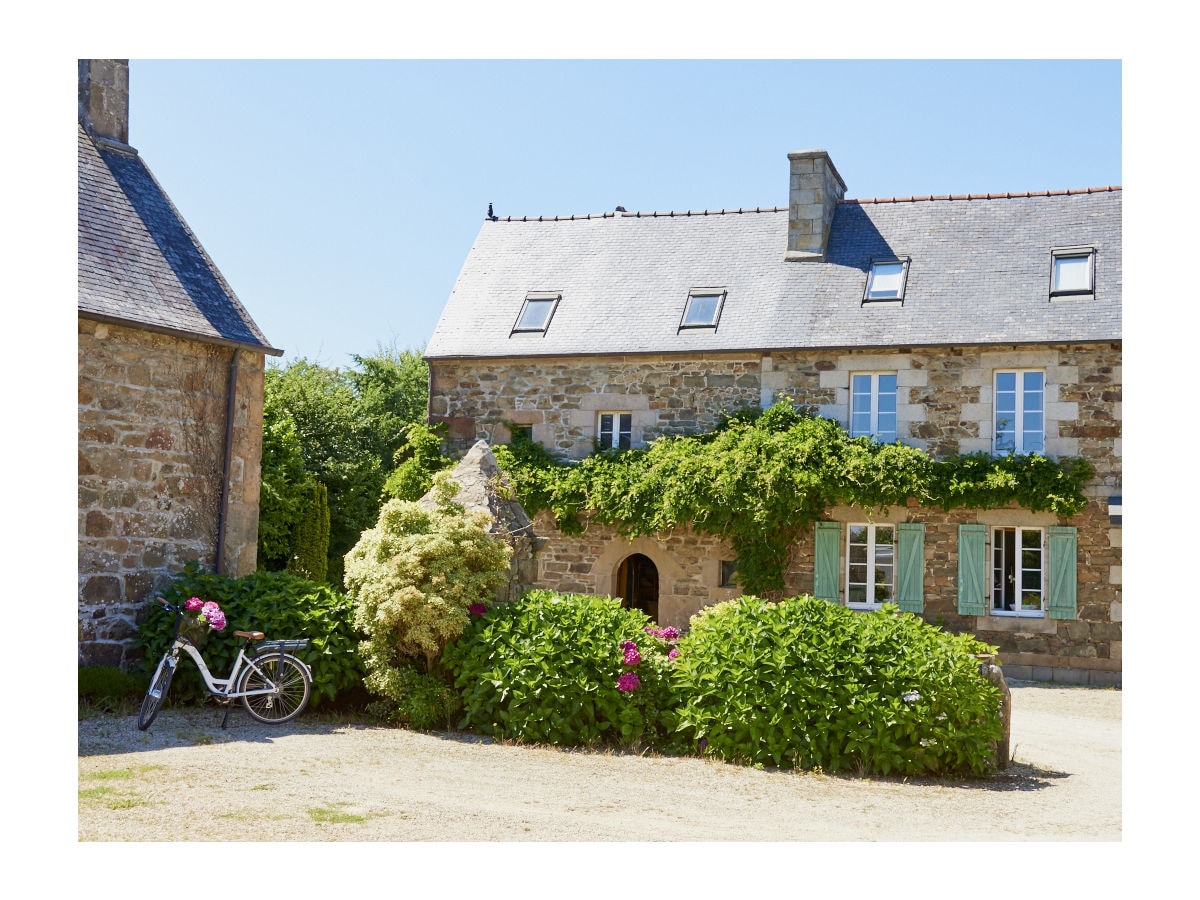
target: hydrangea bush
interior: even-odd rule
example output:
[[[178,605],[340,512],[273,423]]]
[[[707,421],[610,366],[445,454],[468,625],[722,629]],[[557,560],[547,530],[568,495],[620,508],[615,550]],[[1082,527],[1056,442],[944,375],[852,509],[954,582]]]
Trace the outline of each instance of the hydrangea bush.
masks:
[[[890,605],[876,612],[862,613],[803,595],[773,603],[754,597],[743,597],[709,607],[693,618],[674,668],[680,733],[691,745],[721,759],[741,763],[887,774],[984,775],[992,771],[994,742],[1001,737],[1000,691],[980,674],[974,654],[996,652],[970,635],[952,635]]]
[[[667,747],[672,741],[674,704],[670,681],[670,644],[641,611],[622,608],[618,599],[537,591],[528,592],[519,601],[492,608],[472,623],[442,659],[463,699],[463,717],[458,726],[508,740],[569,746]]]
[[[411,501],[391,500],[382,507],[376,527],[365,532],[345,559],[345,584],[355,607],[355,622],[367,638],[358,648],[366,671],[365,685],[371,692],[400,705],[413,685],[411,671],[434,676],[444,648],[461,634],[472,617],[472,608],[491,599],[497,588],[506,583],[511,550],[505,541],[488,533],[489,517],[483,512],[467,512],[452,500],[456,486],[441,473],[435,481],[438,488],[436,508],[430,509]]]

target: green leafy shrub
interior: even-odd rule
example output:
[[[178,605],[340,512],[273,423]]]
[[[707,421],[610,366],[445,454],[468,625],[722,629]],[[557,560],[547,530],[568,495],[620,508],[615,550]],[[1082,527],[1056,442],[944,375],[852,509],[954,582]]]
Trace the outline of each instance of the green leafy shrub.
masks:
[[[891,606],[865,615],[806,595],[772,603],[750,595],[707,608],[693,618],[689,632],[681,639],[674,671],[680,736],[711,755],[737,763],[906,775],[989,774],[994,759],[991,743],[1001,738],[1000,691],[979,674],[973,654],[996,651],[970,636],[949,634]]]
[[[418,730],[453,729],[455,716],[460,712],[462,704],[460,694],[437,675],[425,673],[408,666],[402,666],[390,670],[382,676],[380,693],[388,699],[375,701],[367,705],[367,712],[385,721],[407,725]]]
[[[388,475],[383,488],[384,498],[416,501],[422,498],[432,485],[434,474],[454,465],[454,461],[441,453],[441,446],[446,425],[440,424],[429,426],[419,422],[406,425],[403,432],[407,439],[406,444],[396,451],[394,458],[396,468]]]
[[[81,703],[103,712],[120,712],[124,707],[140,702],[147,688],[148,680],[144,675],[129,673],[115,667],[101,666],[81,667],[78,671],[78,698]]]
[[[314,707],[361,686],[363,671],[356,649],[359,638],[353,623],[353,606],[345,595],[325,585],[303,579],[290,573],[260,571],[238,578],[201,572],[194,563],[189,563],[163,595],[172,604],[181,604],[193,596],[219,603],[229,623],[223,632],[209,632],[200,649],[214,678],[227,675],[244,641],[233,636],[233,630],[264,632],[267,639],[308,638],[308,647],[296,653],[312,670],[313,690],[310,702]],[[174,618],[153,602],[138,632],[138,643],[144,649],[146,675],[151,673],[173,637]],[[200,675],[189,659],[180,665],[171,687],[171,701],[179,702],[197,701],[208,695]]]
[[[642,611],[620,608],[620,600],[582,595],[563,595],[538,590],[529,592],[515,603],[496,606],[480,616],[447,651],[443,660],[462,696],[464,715],[458,727],[469,727],[482,734],[523,742],[576,746],[649,746],[668,750],[674,722],[668,642],[644,631],[651,623]],[[628,642],[636,645],[635,655],[629,655]]]
[[[327,490],[318,480],[310,479],[304,491],[300,514],[293,533],[293,554],[287,563],[286,570],[302,578],[319,583],[325,582],[327,577],[330,524],[330,515]]]
[[[488,533],[489,517],[484,512],[467,512],[452,499],[458,486],[442,473],[436,480],[436,508],[426,508],[412,501],[390,500],[382,507],[377,526],[363,533],[357,545],[346,555],[345,582],[355,608],[355,622],[367,637],[359,648],[367,675],[365,681],[368,690],[399,705],[406,702],[404,677],[396,674],[415,667],[424,674],[435,674],[436,664],[446,646],[457,638],[468,624],[470,606],[490,600],[498,588],[506,583],[511,550],[505,541]]]

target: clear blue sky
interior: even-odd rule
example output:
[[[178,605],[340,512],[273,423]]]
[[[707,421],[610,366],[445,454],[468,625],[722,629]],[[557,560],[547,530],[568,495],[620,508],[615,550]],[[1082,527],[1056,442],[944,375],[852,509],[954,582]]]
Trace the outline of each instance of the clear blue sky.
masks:
[[[302,356],[332,366],[352,365],[351,354],[370,355],[379,345],[421,349],[427,342],[490,202],[498,215],[565,215],[611,211],[618,205],[643,211],[787,205],[789,150],[828,149],[853,197],[1031,191],[1122,184],[1122,66],[1120,60],[706,61],[180,61],[133,59],[130,63],[130,139],[286,362]]]

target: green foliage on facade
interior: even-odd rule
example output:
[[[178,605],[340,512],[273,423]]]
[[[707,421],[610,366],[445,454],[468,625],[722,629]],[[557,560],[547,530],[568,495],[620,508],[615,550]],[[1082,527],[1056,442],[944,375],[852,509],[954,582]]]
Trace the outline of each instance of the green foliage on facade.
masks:
[[[507,542],[488,533],[490,520],[486,512],[469,512],[451,499],[458,486],[443,475],[437,481],[437,506],[433,510],[409,501],[392,500],[383,505],[376,527],[365,531],[346,559],[346,589],[355,606],[355,621],[366,637],[359,650],[367,672],[367,689],[398,706],[405,702],[408,670],[432,674],[446,646],[457,638],[469,622],[471,604],[490,603],[497,589],[506,583],[511,552]]]
[[[631,536],[658,533],[681,527],[726,538],[737,552],[739,584],[746,592],[777,597],[784,588],[784,575],[791,550],[802,531],[820,519],[828,508],[844,504],[875,511],[914,499],[923,506],[995,508],[1012,502],[1069,517],[1079,512],[1087,502],[1081,490],[1093,472],[1085,459],[1054,461],[1035,454],[993,458],[982,453],[935,460],[924,451],[898,443],[882,444],[869,438],[851,438],[837,422],[808,414],[784,400],[764,411],[747,411],[727,418],[716,430],[702,435],[662,438],[643,449],[596,454],[575,464],[561,463],[527,440],[493,450],[528,514],[551,510],[561,531],[578,532],[585,512]]]

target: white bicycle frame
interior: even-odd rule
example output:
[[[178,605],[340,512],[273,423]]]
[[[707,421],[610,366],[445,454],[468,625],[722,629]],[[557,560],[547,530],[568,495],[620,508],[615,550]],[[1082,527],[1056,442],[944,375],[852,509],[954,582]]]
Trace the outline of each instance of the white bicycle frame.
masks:
[[[159,671],[164,664],[176,667],[179,659],[179,650],[185,650],[197,666],[209,692],[228,699],[278,693],[278,688],[262,669],[255,665],[255,659],[266,659],[277,654],[271,650],[259,657],[250,657],[246,655],[244,647],[240,648],[229,676],[225,678],[217,678],[212,675],[198,649],[188,639],[177,635],[172,645],[160,662]],[[244,664],[255,670],[270,687],[247,691],[238,691],[232,690]],[[281,654],[303,666],[307,672],[309,668],[289,654]]]

